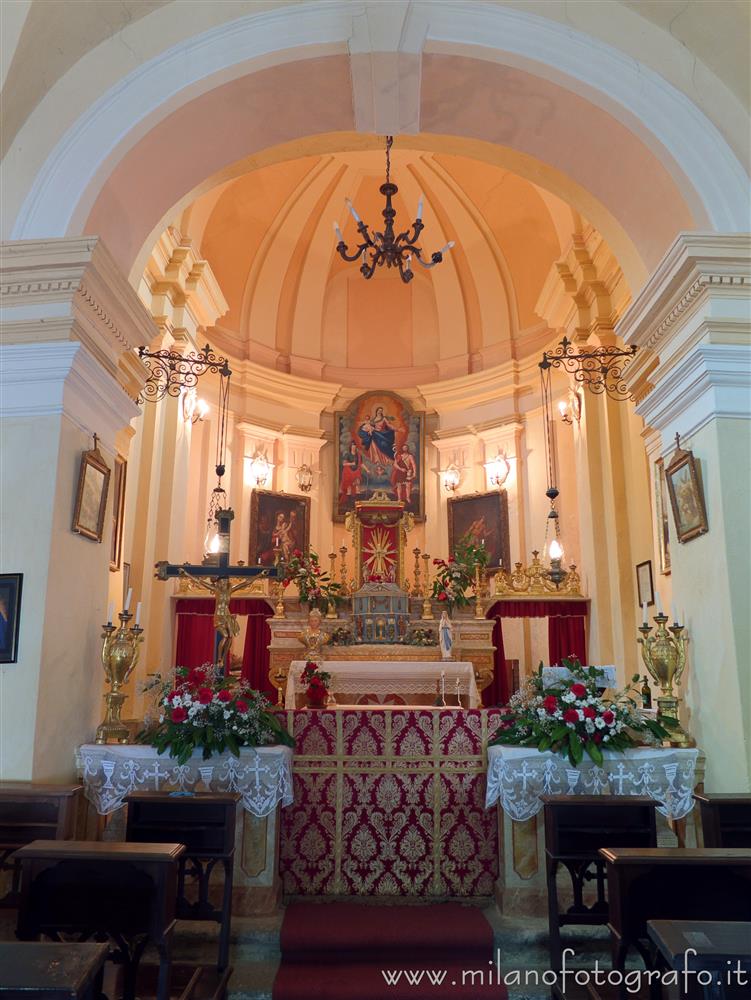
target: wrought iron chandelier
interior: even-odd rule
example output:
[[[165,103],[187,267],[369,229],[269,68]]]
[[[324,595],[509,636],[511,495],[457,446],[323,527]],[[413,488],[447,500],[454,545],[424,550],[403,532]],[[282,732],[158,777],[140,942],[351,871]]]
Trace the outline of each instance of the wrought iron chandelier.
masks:
[[[353,262],[362,257],[360,271],[366,279],[371,279],[377,267],[385,265],[389,268],[396,267],[404,284],[413,279],[412,260],[413,256],[423,268],[430,269],[442,261],[444,256],[454,245],[453,240],[431,255],[430,261],[426,262],[422,257],[423,252],[417,241],[424,227],[422,220],[423,196],[419,199],[416,219],[412,225],[411,236],[409,229],[395,235],[394,226],[396,211],[391,204],[399,188],[390,180],[390,152],[393,142],[393,136],[386,136],[386,181],[379,189],[386,199],[385,207],[382,213],[385,225],[383,231],[375,231],[371,234],[350,200],[346,199],[347,206],[357,225],[357,230],[363,240],[351,254],[338,224],[334,222],[334,229],[338,240],[336,249],[345,261]]]
[[[602,346],[583,350],[577,348],[565,336],[554,351],[545,351],[539,366],[542,373],[548,373],[551,368],[562,368],[578,382],[595,394],[605,393],[613,399],[624,400],[631,398],[631,394],[623,379],[626,367],[637,351],[637,345],[632,345],[624,350],[614,346]]]

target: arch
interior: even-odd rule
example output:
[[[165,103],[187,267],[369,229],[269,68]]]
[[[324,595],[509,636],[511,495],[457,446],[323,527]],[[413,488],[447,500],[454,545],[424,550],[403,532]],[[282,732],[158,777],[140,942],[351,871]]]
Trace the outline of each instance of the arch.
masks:
[[[530,178],[546,187],[546,170],[565,178],[574,191],[573,205],[587,215],[585,193],[611,223],[593,220],[614,248],[632,243],[647,268],[653,266],[678,228],[712,227],[734,232],[747,210],[747,178],[738,160],[713,124],[687,97],[652,71],[589,36],[527,12],[478,3],[411,5],[409,37],[423,29],[422,129],[491,142],[523,160]],[[27,180],[11,234],[17,239],[88,232],[108,215],[115,255],[126,271],[166,213],[195,195],[197,186],[217,183],[233,165],[273,145],[354,128],[349,59],[345,53],[356,12],[353,6],[314,2],[245,16],[190,38],[143,64],[96,100],[50,151],[41,170]],[[555,110],[554,147],[530,151],[531,135],[511,129],[506,138],[471,115],[462,129],[450,127],[440,118],[435,80],[469,70],[487,94],[516,92],[518,119],[525,101],[537,99],[544,123],[546,108]],[[222,159],[204,159],[206,134],[192,134],[197,121],[210,122],[212,111],[225,140]],[[562,156],[561,130],[576,119],[581,125],[581,145]],[[626,185],[618,161],[626,162],[633,177],[649,177],[649,185]],[[593,162],[612,184],[592,192]],[[671,215],[673,231],[668,234],[662,218],[653,218],[655,205]],[[132,219],[133,195],[137,184],[144,218]],[[625,211],[617,196],[637,186],[636,196]],[[156,134],[173,154],[165,163]],[[116,239],[117,226],[128,231],[126,240]],[[238,128],[238,120],[246,122],[247,135]],[[659,222],[665,231],[652,231]]]

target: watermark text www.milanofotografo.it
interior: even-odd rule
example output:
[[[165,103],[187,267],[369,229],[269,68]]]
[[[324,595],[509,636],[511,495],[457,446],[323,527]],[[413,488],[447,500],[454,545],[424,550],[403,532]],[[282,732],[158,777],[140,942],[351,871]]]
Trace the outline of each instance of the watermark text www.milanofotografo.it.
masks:
[[[702,986],[721,984],[729,987],[740,986],[751,986],[751,975],[742,968],[740,961],[727,961],[724,970],[711,972],[693,968],[696,949],[687,949],[683,954],[682,969],[650,970],[634,969],[623,971],[601,968],[597,959],[591,969],[569,967],[568,963],[575,957],[574,949],[566,948],[563,953],[561,970],[501,970],[500,953],[496,953],[495,961],[489,961],[486,969],[464,969],[458,975],[443,969],[419,969],[413,968],[381,969],[386,987],[407,986],[421,987],[432,986],[481,987],[499,985],[511,987],[559,986],[563,992],[575,984],[580,987],[609,985],[623,987],[627,993],[637,994],[644,984],[678,985],[686,992],[692,983]]]

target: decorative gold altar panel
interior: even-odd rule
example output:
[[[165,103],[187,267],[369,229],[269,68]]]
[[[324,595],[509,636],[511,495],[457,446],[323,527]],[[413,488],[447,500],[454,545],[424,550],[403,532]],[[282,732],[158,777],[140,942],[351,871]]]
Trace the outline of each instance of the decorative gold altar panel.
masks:
[[[405,502],[391,500],[384,491],[376,491],[370,500],[355,502],[355,509],[346,515],[346,526],[352,535],[355,554],[355,590],[366,584],[376,582],[388,582],[397,584],[401,589],[406,589],[406,571],[404,553],[406,534],[413,527],[414,515],[405,512]]]

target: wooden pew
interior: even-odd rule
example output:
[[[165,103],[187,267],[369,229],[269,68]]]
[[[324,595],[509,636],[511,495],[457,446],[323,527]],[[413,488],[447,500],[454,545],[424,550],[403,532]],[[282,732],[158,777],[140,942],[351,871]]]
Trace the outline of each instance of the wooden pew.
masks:
[[[124,1000],[134,1000],[138,964],[146,946],[152,944],[160,955],[156,1000],[169,1000],[172,937],[175,924],[175,908],[179,859],[185,851],[181,844],[139,844],[74,841],[36,841],[20,849],[15,856],[21,865],[22,875],[17,937],[28,942],[44,935],[55,938],[61,933],[76,933],[84,939],[99,934],[107,935],[113,946],[112,959],[124,966]]]
[[[665,919],[751,921],[751,850],[739,849],[686,848],[680,849],[602,848],[599,853],[606,862],[613,969],[623,970],[628,949],[633,946],[639,951],[648,966],[652,960],[645,942],[648,936],[647,921]]]
[[[698,803],[700,808],[704,847],[719,848],[751,848],[751,794],[725,794],[695,793],[694,798]]]
[[[199,987],[200,995],[223,996],[231,971],[229,959],[237,802],[242,798],[238,793],[197,793],[177,796],[172,793],[138,792],[126,797],[128,812],[126,838],[127,842],[173,842],[179,840],[186,849],[179,862],[176,915],[181,920],[216,921],[220,926],[217,969],[222,975],[212,977],[204,968]],[[212,872],[218,863],[223,867],[222,905],[218,909],[210,902],[209,891]],[[194,901],[187,898],[186,877],[198,879],[198,898]],[[208,992],[210,983],[214,984],[212,992]]]
[[[12,854],[26,844],[38,839],[50,839],[67,840],[75,836],[79,800],[82,785],[60,785],[15,781],[0,781],[0,872],[11,872],[11,884],[8,893],[0,899],[0,907],[14,907],[18,906],[20,868],[16,862],[9,860]]]
[[[0,942],[0,999],[5,1000],[100,1000],[103,968],[107,957],[108,945],[96,943],[36,943]]]
[[[696,975],[687,975],[682,983],[689,989],[681,989],[681,1000],[740,1000],[751,995],[751,923],[711,921],[675,921],[649,921],[647,930],[650,938],[656,947],[663,966],[682,975],[687,970],[706,973],[701,982]]]
[[[558,971],[561,967],[561,927],[567,925],[605,925],[608,921],[608,906],[605,893],[605,862],[599,854],[600,847],[656,847],[656,802],[648,797],[554,795],[543,797],[549,930],[550,968]],[[558,898],[557,873],[561,864],[569,872],[575,901],[565,912],[561,912]],[[590,907],[582,899],[585,882],[596,881],[597,899]]]

